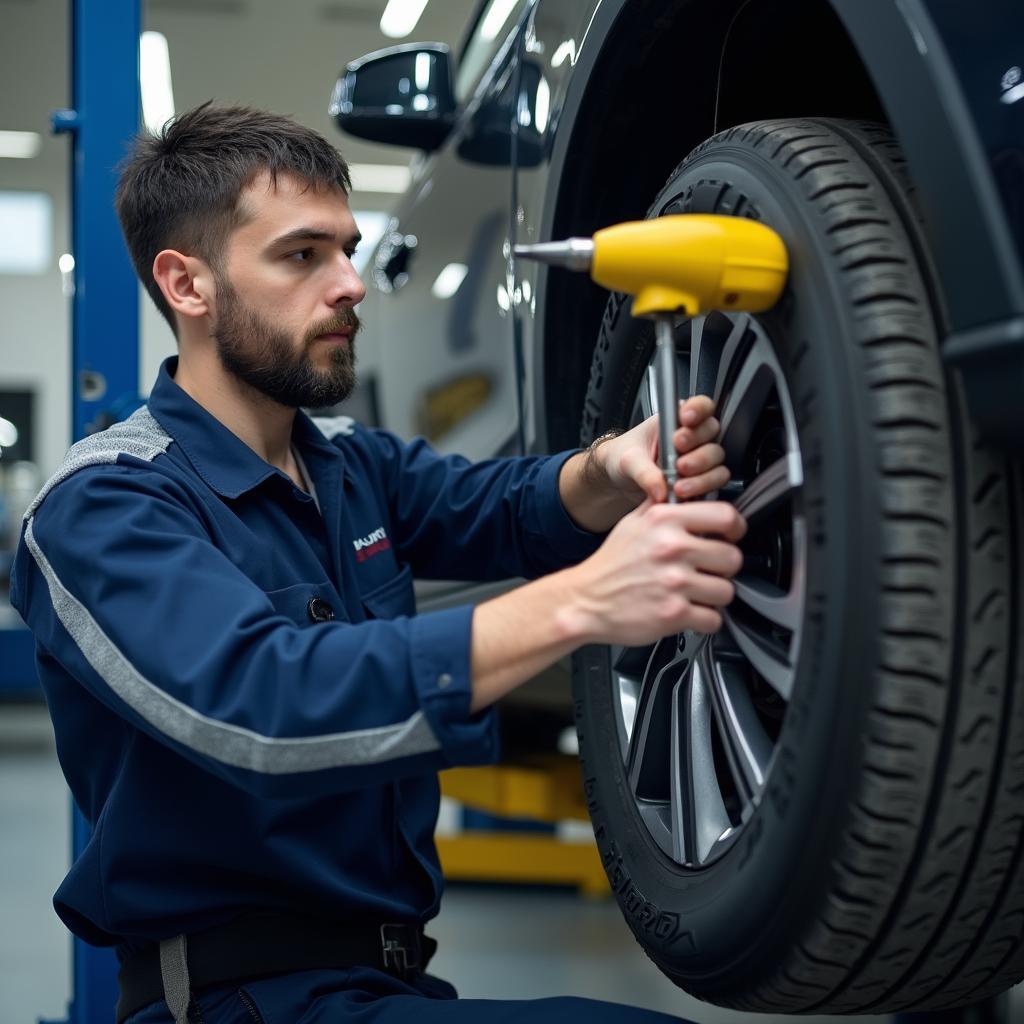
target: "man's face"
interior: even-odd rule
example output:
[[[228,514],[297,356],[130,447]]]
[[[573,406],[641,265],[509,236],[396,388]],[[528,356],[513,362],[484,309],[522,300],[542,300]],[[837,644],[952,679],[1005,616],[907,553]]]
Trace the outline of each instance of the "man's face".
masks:
[[[279,175],[275,188],[265,173],[243,192],[242,202],[249,218],[229,237],[222,272],[217,273],[216,309],[211,328],[225,370],[283,406],[330,406],[346,398],[356,385],[354,340],[360,323],[352,308],[365,296],[365,289],[350,260],[360,236],[341,189],[315,190],[289,175]]]

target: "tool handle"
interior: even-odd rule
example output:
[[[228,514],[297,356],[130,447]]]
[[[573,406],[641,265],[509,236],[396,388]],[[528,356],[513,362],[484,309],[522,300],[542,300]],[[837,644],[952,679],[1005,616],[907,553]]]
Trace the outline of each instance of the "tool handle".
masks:
[[[673,322],[671,316],[660,316],[655,319],[656,342],[655,373],[656,397],[659,414],[659,461],[668,486],[668,503],[675,503],[679,500],[674,489],[677,478],[674,435],[678,421],[678,391],[676,358],[673,334]]]

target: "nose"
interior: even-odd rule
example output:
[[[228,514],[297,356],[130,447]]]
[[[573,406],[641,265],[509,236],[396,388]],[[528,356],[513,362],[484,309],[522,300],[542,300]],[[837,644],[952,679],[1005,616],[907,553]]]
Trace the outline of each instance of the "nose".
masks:
[[[341,305],[357,305],[365,297],[366,289],[359,275],[348,256],[343,253],[338,256],[330,284],[327,299],[328,303],[332,308]]]

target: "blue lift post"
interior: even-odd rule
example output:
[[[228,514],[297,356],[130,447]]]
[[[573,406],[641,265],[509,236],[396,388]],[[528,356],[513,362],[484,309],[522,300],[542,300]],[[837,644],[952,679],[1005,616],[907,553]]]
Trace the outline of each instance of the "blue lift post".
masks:
[[[141,11],[139,0],[71,0],[73,92],[72,109],[53,113],[53,131],[72,135],[72,251],[76,262],[72,325],[72,411],[73,441],[118,418],[114,411],[137,398],[139,377],[138,284],[113,207],[117,166],[140,125],[139,54]],[[67,1024],[111,1024],[117,996],[117,962],[113,950],[96,948],[74,939],[72,990]],[[91,829],[76,807],[72,808],[72,846],[76,858],[88,843]]]

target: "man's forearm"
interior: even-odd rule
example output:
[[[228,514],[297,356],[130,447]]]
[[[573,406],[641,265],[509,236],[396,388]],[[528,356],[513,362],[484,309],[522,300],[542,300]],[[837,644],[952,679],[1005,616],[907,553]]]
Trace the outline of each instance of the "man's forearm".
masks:
[[[597,457],[595,447],[572,456],[563,466],[559,476],[559,491],[562,502],[568,514],[581,529],[596,533],[606,533],[626,514],[636,507],[636,503],[611,486]]]
[[[479,605],[474,610],[472,624],[471,662],[472,696],[471,708],[473,712],[483,709],[591,639],[586,618],[576,599],[578,588],[572,581],[572,570],[563,570],[541,578]]]

